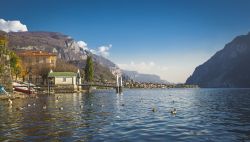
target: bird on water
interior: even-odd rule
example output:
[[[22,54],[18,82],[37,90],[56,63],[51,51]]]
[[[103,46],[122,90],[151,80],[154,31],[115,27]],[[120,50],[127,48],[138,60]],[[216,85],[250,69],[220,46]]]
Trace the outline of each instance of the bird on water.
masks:
[[[154,106],[152,109],[152,112],[156,112],[157,110]]]
[[[176,109],[175,108],[169,112],[172,113],[170,114],[175,115],[177,113]]]

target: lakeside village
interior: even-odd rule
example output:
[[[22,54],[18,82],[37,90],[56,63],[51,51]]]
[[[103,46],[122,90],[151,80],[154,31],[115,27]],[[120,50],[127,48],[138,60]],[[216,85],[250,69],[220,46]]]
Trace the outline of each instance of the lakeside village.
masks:
[[[116,68],[111,68],[110,71],[113,76],[113,80],[109,81],[103,78],[97,79],[94,76],[95,70],[91,56],[88,56],[86,60],[86,65],[81,69],[77,68],[74,66],[58,58],[56,54],[43,51],[24,50],[18,51],[12,51],[7,49],[8,43],[8,39],[5,37],[0,37],[0,93],[5,95],[0,95],[2,99],[5,96],[14,98],[17,97],[33,96],[38,94],[59,93],[85,92],[91,89],[106,89],[118,86],[118,90],[123,88],[164,88],[187,87],[189,88],[194,86],[166,84],[148,83],[142,83],[127,79],[128,80],[124,80],[120,69]]]

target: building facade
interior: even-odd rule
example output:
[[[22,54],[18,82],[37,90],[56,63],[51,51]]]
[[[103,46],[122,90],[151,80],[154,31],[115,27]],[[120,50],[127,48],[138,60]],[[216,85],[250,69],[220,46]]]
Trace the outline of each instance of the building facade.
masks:
[[[57,92],[61,91],[64,92],[74,92],[76,90],[82,88],[78,86],[81,82],[80,74],[79,70],[78,73],[70,72],[53,72],[52,69],[48,75],[49,81],[50,81],[50,85],[54,87],[53,89]]]
[[[19,51],[21,52],[17,52],[17,55],[21,58],[22,62],[23,62],[27,64],[32,66],[34,65],[41,64],[45,64],[50,66],[51,67],[55,67],[56,65],[56,63],[57,55],[53,53],[51,53],[44,51]]]
[[[22,64],[23,69],[26,73],[26,75],[22,77],[23,82],[24,81],[33,83],[37,85],[43,85],[47,83],[47,78],[46,74],[50,71],[48,70],[55,68],[56,66],[57,55],[53,53],[51,53],[44,51],[40,51],[27,50],[23,51],[17,51],[16,54],[20,57]]]

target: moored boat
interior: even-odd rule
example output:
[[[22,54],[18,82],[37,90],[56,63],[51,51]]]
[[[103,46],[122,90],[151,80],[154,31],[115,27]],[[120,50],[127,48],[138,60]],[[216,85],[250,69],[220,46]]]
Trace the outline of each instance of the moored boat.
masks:
[[[22,84],[15,82],[13,82],[13,85],[14,91],[20,92],[28,94],[34,94],[35,92],[35,91],[32,87],[31,85],[30,87],[30,91],[28,85],[26,84]]]

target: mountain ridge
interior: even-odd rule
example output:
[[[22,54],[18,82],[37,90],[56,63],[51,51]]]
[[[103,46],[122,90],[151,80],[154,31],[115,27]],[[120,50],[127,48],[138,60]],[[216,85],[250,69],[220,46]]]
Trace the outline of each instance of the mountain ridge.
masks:
[[[93,59],[99,63],[105,65],[111,66],[115,66],[115,64],[109,60],[101,56],[93,54],[91,52],[80,47],[74,39],[67,35],[57,32],[35,31],[31,31],[33,32],[11,32],[7,33],[9,38],[9,47],[7,47],[14,51],[23,50],[42,50],[57,54],[59,58],[63,59],[67,61],[82,60],[86,59],[89,54],[93,55]]]
[[[85,65],[85,61],[87,57],[87,55],[92,55],[92,56],[97,68],[106,73],[109,72],[110,68],[118,68],[118,66],[114,63],[108,59],[102,56],[94,54],[87,50],[83,50],[72,37],[59,32],[36,31],[20,32],[11,32],[7,33],[2,31],[0,31],[0,35],[7,34],[7,35],[9,39],[9,44],[8,48],[15,51],[24,50],[41,50],[57,54],[59,58],[64,60],[82,69]],[[148,75],[144,74],[145,77],[152,76],[154,75]],[[99,75],[102,73],[98,72],[96,73]],[[102,67],[98,66],[101,65]],[[127,76],[129,75],[124,74]],[[157,80],[160,81],[160,79]]]
[[[250,65],[249,67],[250,59],[250,35],[249,33],[246,35],[242,35],[238,36],[235,38],[230,42],[225,45],[223,49],[215,53],[212,57],[202,64],[197,67],[196,68],[192,75],[187,79],[186,84],[195,84],[200,86],[200,87],[231,88],[235,87],[240,88],[250,87]]]
[[[11,32],[7,33],[2,31],[0,31],[0,35],[7,35],[9,43],[8,48],[16,52],[24,50],[39,50],[46,51],[48,52],[57,54],[57,57],[67,62],[76,66],[76,67],[81,69],[85,67],[85,62],[88,55],[92,55],[93,61],[94,59],[95,67],[99,69],[95,71],[96,76],[96,80],[101,78],[101,76],[105,76],[105,79],[110,80],[115,80],[109,69],[109,66],[115,66],[115,64],[109,60],[103,57],[93,54],[89,51],[84,49],[78,45],[77,41],[74,40],[74,39],[67,35],[57,32],[48,32],[44,31],[34,32],[36,31],[28,32]]]

